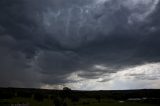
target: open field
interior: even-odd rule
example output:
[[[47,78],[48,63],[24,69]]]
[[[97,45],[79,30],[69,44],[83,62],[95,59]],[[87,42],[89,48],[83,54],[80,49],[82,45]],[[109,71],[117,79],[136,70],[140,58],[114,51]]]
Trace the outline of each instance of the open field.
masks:
[[[159,106],[160,102],[159,95],[160,97],[160,90],[135,90],[117,91],[82,91],[62,90],[53,90],[33,89],[28,89],[8,88],[1,88],[0,91],[0,106]],[[21,105],[15,105],[17,104],[23,104]]]

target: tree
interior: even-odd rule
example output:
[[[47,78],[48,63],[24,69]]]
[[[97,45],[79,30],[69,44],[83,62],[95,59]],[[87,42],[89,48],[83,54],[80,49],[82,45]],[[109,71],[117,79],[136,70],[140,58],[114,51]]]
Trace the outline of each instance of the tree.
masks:
[[[67,87],[64,87],[63,90],[66,91],[71,91],[71,89]]]

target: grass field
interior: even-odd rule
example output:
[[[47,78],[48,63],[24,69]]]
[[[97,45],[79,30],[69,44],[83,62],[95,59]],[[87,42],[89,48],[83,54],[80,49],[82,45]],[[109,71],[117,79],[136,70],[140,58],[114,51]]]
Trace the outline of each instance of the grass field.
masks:
[[[154,104],[149,104],[134,102],[122,102],[113,100],[105,99],[101,100],[100,104],[97,100],[86,98],[87,99],[83,99],[85,98],[81,99],[77,102],[73,102],[69,99],[65,99],[67,105],[65,106],[159,106]],[[51,99],[45,99],[42,101],[37,101],[32,98],[14,98],[10,99],[0,100],[1,103],[16,104],[19,103],[28,103],[29,105],[30,106],[55,106],[53,100]],[[64,105],[59,105],[62,106]],[[1,106],[1,104],[0,105]]]
[[[20,106],[160,106],[160,90],[138,90],[110,91],[84,91],[64,90],[55,90],[35,89],[29,89],[11,88],[0,88],[0,106],[16,106],[10,104],[27,104],[25,105],[17,105]]]

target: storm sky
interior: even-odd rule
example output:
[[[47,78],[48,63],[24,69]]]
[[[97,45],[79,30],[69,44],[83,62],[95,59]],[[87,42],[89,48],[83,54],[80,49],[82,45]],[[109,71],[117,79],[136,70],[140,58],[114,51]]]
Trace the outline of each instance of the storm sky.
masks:
[[[0,87],[16,87],[35,88],[56,89],[60,89],[66,85],[72,89],[85,90],[101,90],[127,89],[160,88],[160,0],[0,0]]]

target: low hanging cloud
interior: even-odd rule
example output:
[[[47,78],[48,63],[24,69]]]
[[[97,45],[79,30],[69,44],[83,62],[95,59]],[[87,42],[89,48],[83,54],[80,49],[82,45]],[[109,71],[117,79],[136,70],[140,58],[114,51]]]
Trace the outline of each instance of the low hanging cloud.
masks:
[[[116,90],[121,89],[135,89],[139,88],[148,89],[155,88],[159,88],[160,84],[159,82],[160,78],[160,70],[159,72],[160,67],[160,63],[148,63],[134,67],[121,70],[118,71],[114,73],[107,73],[100,75],[97,74],[97,78],[95,79],[89,79],[93,77],[89,77],[91,76],[85,77],[81,76],[80,74],[84,73],[81,71],[73,73],[68,77],[68,80],[76,80],[76,82],[71,82],[67,83],[67,85],[75,89],[89,90],[102,89],[100,90],[112,89]],[[48,86],[47,88],[52,88],[52,86]],[[107,67],[104,69],[108,69]]]
[[[78,1],[72,0],[18,0],[1,0],[0,3],[0,57],[0,85],[3,86],[32,87],[57,86],[76,81],[76,78],[68,79],[73,73],[80,72],[78,75],[83,78],[87,78],[89,80],[95,80],[104,75],[109,73],[117,73],[121,70],[124,70],[148,63],[158,63],[160,60],[160,39],[159,35],[160,31],[159,9],[159,0],[85,0]],[[144,77],[139,74],[136,79],[142,78]],[[99,79],[100,83],[104,80]],[[151,79],[148,75],[146,78]],[[108,78],[104,81],[108,81]],[[154,71],[155,66],[153,66]]]

